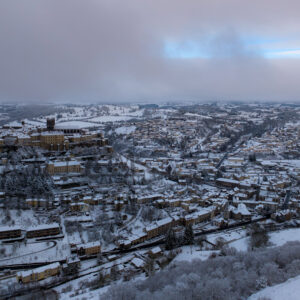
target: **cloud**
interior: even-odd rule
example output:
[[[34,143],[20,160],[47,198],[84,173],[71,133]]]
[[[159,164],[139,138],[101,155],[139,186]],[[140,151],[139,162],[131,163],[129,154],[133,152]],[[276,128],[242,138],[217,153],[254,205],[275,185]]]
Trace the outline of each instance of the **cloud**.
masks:
[[[193,0],[182,1],[176,0],[127,0],[45,0],[35,1],[1,0],[0,8],[0,101],[77,101],[167,101],[204,100],[299,100],[300,88],[296,81],[300,74],[300,59],[292,57],[287,61],[284,55],[266,58],[265,51],[286,53],[290,51],[297,51],[300,22],[299,14],[300,6],[299,1],[285,1]],[[166,47],[167,43],[173,43],[173,57],[166,55]],[[250,38],[264,38],[258,43],[249,42]],[[182,54],[176,55],[176,51]]]

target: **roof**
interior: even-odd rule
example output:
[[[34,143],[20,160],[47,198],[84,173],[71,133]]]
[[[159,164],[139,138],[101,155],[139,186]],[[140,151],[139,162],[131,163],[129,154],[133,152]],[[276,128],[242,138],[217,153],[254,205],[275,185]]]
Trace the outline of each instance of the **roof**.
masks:
[[[69,122],[64,122],[58,123],[55,125],[55,129],[66,130],[72,130],[72,129],[76,130],[93,127],[97,127],[98,125],[94,123],[79,121],[67,121]]]
[[[59,228],[59,224],[57,223],[53,223],[49,224],[44,224],[30,227],[26,230],[29,231],[44,230],[54,228]]]
[[[160,253],[162,251],[160,247],[158,246],[156,247],[151,249],[150,251],[154,254]]]
[[[145,228],[146,232],[150,231],[161,226],[169,224],[173,221],[173,219],[169,217],[164,219],[163,219],[156,222],[156,224],[152,224],[150,225]]]
[[[64,135],[64,133],[60,131],[49,131],[45,132],[42,132],[41,135],[44,136],[51,136]]]
[[[19,226],[1,226],[0,228],[0,232],[11,231],[17,230],[21,230],[21,227]]]
[[[81,244],[77,245],[77,249],[81,248],[85,249],[95,247],[99,247],[101,246],[99,241],[94,241],[96,242],[91,242],[83,244]]]
[[[142,259],[138,258],[135,258],[131,260],[131,262],[135,267],[139,268],[143,266],[144,265],[144,261]]]
[[[80,165],[80,163],[76,161],[56,161],[54,162],[49,163],[49,165],[52,164],[56,167],[65,166],[69,165],[68,166]]]
[[[167,218],[157,221],[157,225],[160,226],[162,226],[170,223],[174,220],[171,218]]]
[[[234,213],[238,214],[239,213],[243,215],[251,215],[251,214],[248,210],[245,204],[241,203],[240,203],[236,209],[235,208]]]
[[[239,184],[239,181],[234,180],[225,178],[218,178],[217,181],[222,182],[232,183],[235,184]]]

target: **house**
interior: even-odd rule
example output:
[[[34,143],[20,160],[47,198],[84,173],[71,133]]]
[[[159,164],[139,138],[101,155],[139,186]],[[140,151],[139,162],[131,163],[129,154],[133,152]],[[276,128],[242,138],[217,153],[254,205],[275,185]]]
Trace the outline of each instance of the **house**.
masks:
[[[0,239],[4,239],[15,238],[21,237],[21,228],[18,226],[3,226],[5,227],[0,227]]]
[[[117,242],[117,246],[122,249],[129,249],[131,246],[131,240],[120,240]]]
[[[166,200],[160,199],[155,201],[155,206],[159,208],[163,208],[168,204],[164,201]]]
[[[26,199],[26,203],[29,207],[38,208],[44,208],[52,206],[52,202],[45,199],[39,199],[33,198],[35,199],[30,198],[28,199]]]
[[[157,247],[150,249],[148,253],[149,257],[153,259],[158,257],[162,255],[162,251],[160,247],[158,245]]]
[[[240,203],[237,208],[235,208],[231,209],[231,215],[233,219],[238,220],[243,220],[250,221],[251,219],[251,214],[248,210],[245,204],[244,203]]]
[[[45,279],[49,277],[58,275],[60,272],[60,264],[57,262],[31,270],[22,271],[17,273],[16,277],[18,282],[27,283],[41,280]]]
[[[131,245],[135,245],[143,242],[147,239],[147,234],[141,233],[140,234],[133,236],[129,237],[129,241],[131,242]]]
[[[204,208],[199,211],[187,215],[182,218],[182,221],[185,226],[190,224],[194,224],[210,220],[212,217],[214,213],[214,210],[212,209],[204,209]]]
[[[89,205],[83,202],[74,202],[76,203],[71,203],[70,206],[70,210],[74,212],[87,212],[89,209]]]
[[[180,207],[181,203],[181,200],[179,199],[174,199],[168,200],[169,199],[165,200],[165,204],[170,207]]]
[[[276,221],[279,222],[283,222],[289,220],[291,220],[295,213],[294,212],[294,211],[287,209],[288,210],[284,210],[276,212],[272,214],[271,213],[271,218]]]
[[[219,228],[227,228],[228,226],[228,221],[223,218],[224,217],[218,217],[220,218],[216,218],[213,222],[213,224]]]
[[[140,204],[150,203],[156,200],[160,199],[164,199],[164,196],[160,194],[151,194],[153,195],[149,195],[139,196],[137,199],[137,203]]]
[[[90,243],[81,244],[76,246],[78,255],[83,256],[83,255],[88,256],[96,255],[101,252],[101,247],[100,242],[88,242]]]
[[[42,132],[40,136],[39,135],[40,145],[41,147],[47,150],[53,151],[57,151],[64,150],[69,148],[69,143],[66,139],[65,141],[64,133],[59,131],[45,131],[47,132]]]
[[[59,224],[55,223],[51,223],[53,224],[48,224],[40,225],[33,227],[27,229],[26,237],[29,238],[41,237],[57,235],[60,233],[60,228]]]
[[[47,170],[50,175],[66,173],[81,173],[82,169],[82,168],[79,162],[77,161],[72,160],[68,161],[59,161],[49,162],[47,165]]]
[[[167,232],[169,228],[171,228],[173,224],[173,219],[171,218],[166,218],[155,222],[157,223],[150,226],[149,226],[144,229],[147,234],[147,238],[150,239],[159,235],[163,234]]]
[[[114,254],[113,255],[109,255],[107,258],[110,262],[115,260],[119,258],[120,257]]]
[[[98,205],[100,201],[100,199],[96,197],[90,196],[84,196],[82,200],[83,200],[83,202],[88,204],[91,205]]]
[[[241,184],[240,183],[239,181],[225,178],[218,178],[216,181],[216,183],[227,187],[237,187]]]
[[[142,269],[144,267],[145,263],[142,259],[136,257],[132,259],[130,263],[137,269]]]

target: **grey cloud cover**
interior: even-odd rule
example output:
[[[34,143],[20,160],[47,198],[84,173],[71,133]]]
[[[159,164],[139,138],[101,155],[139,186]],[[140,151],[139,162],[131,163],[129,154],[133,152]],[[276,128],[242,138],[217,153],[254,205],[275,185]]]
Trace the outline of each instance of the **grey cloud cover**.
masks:
[[[299,100],[300,88],[298,81],[300,73],[300,59],[265,59],[257,46],[254,52],[245,47],[242,36],[249,35],[253,36],[276,37],[286,39],[286,47],[294,47],[300,36],[300,1],[294,0],[281,1],[263,0],[259,1],[223,0],[151,0],[38,0],[0,0],[0,101],[21,101],[25,102],[38,101],[141,101],[190,100]],[[202,41],[208,36],[214,36],[207,46],[211,54],[210,59],[169,59],[163,54],[165,40],[189,40]]]

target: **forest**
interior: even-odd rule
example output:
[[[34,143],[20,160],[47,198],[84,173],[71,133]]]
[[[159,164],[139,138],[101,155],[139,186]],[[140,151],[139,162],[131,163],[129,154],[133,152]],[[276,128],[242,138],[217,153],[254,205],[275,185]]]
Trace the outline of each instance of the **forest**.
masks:
[[[163,270],[150,276],[145,280],[124,282],[111,286],[107,292],[98,299],[123,300],[157,300],[161,299],[168,300],[191,299],[204,300],[217,300],[246,299],[252,294],[266,287],[281,283],[300,274],[300,242],[290,242],[280,247],[257,249],[253,251],[246,252],[237,252],[234,248],[224,247],[221,251],[220,256],[211,256],[211,258],[205,261],[198,260],[178,262],[171,264]]]

